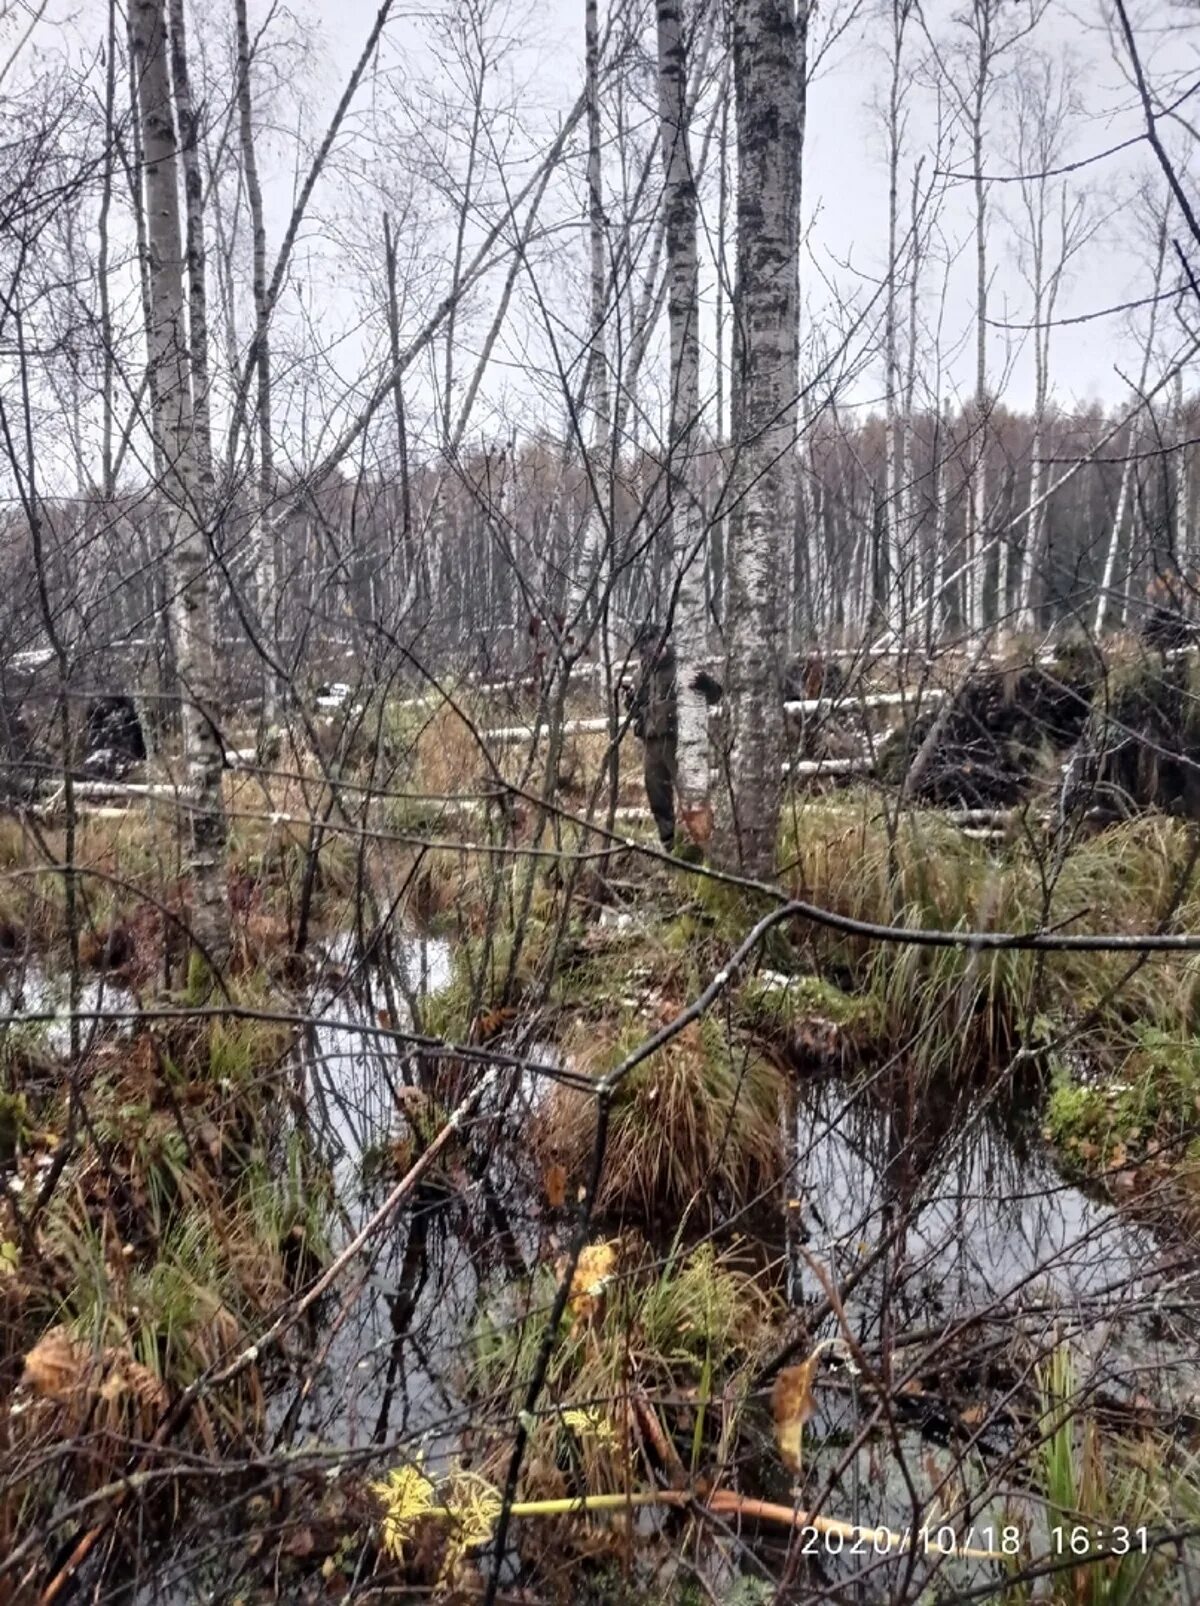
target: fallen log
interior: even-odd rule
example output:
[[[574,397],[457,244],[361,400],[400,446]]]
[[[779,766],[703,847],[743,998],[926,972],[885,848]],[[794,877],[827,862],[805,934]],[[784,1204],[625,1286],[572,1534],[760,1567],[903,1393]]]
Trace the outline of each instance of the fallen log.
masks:
[[[792,699],[783,703],[785,714],[794,717],[805,717],[813,714],[898,707],[912,707],[918,704],[929,705],[943,701],[948,694],[944,688],[931,686],[921,689],[859,695],[850,690],[835,698]]]
[[[498,745],[511,745],[534,738],[535,727],[525,724],[483,731],[481,735],[486,743]],[[609,729],[609,720],[606,715],[565,721],[562,726],[562,734],[568,736],[573,735],[607,733]],[[535,730],[539,738],[548,728],[545,724]]]

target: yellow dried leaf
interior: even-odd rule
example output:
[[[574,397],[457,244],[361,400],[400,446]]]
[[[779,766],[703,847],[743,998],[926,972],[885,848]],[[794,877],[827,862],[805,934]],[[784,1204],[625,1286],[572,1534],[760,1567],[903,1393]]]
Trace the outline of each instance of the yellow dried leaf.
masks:
[[[576,1408],[566,1409],[562,1414],[562,1422],[580,1436],[594,1439],[600,1445],[604,1447],[617,1444],[617,1435],[612,1423],[598,1407],[585,1408]]]
[[[782,1460],[793,1471],[800,1472],[803,1427],[814,1412],[813,1385],[824,1345],[819,1345],[805,1361],[783,1370],[777,1375],[772,1392],[772,1409],[775,1426],[777,1446]]]
[[[451,1556],[447,1558],[447,1567],[467,1550],[486,1543],[490,1540],[502,1507],[501,1497],[497,1489],[478,1473],[459,1469],[452,1473],[442,1490],[444,1504],[452,1514],[454,1529]]]
[[[572,1280],[569,1298],[570,1309],[577,1320],[590,1320],[598,1314],[604,1294],[614,1274],[618,1249],[615,1242],[602,1242],[586,1246],[580,1254]]]
[[[384,1508],[381,1534],[384,1547],[393,1557],[400,1558],[405,1541],[417,1521],[435,1505],[435,1487],[415,1465],[405,1465],[393,1469],[385,1479],[372,1482],[368,1487]]]

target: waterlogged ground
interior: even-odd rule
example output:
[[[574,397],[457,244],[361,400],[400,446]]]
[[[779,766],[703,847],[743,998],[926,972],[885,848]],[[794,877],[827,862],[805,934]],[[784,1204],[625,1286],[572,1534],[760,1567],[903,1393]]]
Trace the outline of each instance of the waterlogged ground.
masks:
[[[790,1258],[793,1303],[819,1302],[826,1287],[861,1273],[839,1318],[826,1318],[817,1336],[831,1341],[806,1438],[806,1489],[820,1488],[822,1510],[903,1532],[975,1494],[970,1518],[981,1533],[1017,1528],[1044,1550],[1050,1521],[1008,1458],[1023,1425],[1013,1400],[1057,1339],[1070,1337],[1078,1366],[1075,1386],[1113,1412],[1142,1411],[1162,1420],[1200,1418],[1200,1328],[1194,1260],[1181,1246],[1063,1181],[1041,1144],[1035,1108],[992,1094],[956,1110],[903,1121],[888,1095],[840,1078],[820,1078],[798,1088],[792,1241],[765,1245],[762,1258],[781,1284]],[[540,1180],[518,1143],[501,1147],[478,1176],[460,1167],[447,1188],[430,1187],[377,1248],[358,1297],[320,1351],[314,1385],[292,1423],[295,1439],[351,1446],[389,1443],[398,1458],[419,1452],[434,1466],[456,1455],[473,1415],[462,1386],[481,1304],[556,1256],[566,1238],[566,1222],[547,1219]],[[384,1038],[367,1049],[354,1027],[382,1008],[374,986],[334,997],[305,1049],[312,1106],[327,1133],[347,1232],[356,1230],[397,1173],[378,1168],[402,1122],[412,1065]],[[871,1590],[893,1590],[910,1569],[958,1588],[996,1577],[989,1564],[907,1557],[884,1565],[873,1555]],[[445,984],[450,956],[444,945],[422,940],[404,951],[405,981],[418,992]],[[876,1405],[870,1368],[886,1353],[900,1378],[898,1424],[867,1426]],[[772,1460],[764,1385],[761,1455],[763,1489],[789,1502],[791,1484]],[[833,1579],[857,1574],[862,1557],[834,1556],[824,1537],[804,1564]],[[519,1139],[541,1090],[535,1079],[512,1090],[506,1129]],[[755,1574],[758,1555],[775,1577],[784,1564],[781,1542],[765,1539],[732,1566]],[[714,1582],[731,1568],[729,1551],[712,1561]],[[847,1324],[860,1348],[857,1358],[844,1338]],[[914,1489],[925,1504],[914,1519]]]
[[[801,1334],[796,1320],[780,1322],[779,1346],[794,1337],[796,1360],[826,1341],[804,1438],[802,1500],[822,1512],[901,1532],[946,1517],[987,1547],[1006,1525],[1044,1552],[1051,1523],[1029,1471],[1029,1398],[1056,1343],[1071,1340],[1075,1386],[1101,1414],[1190,1433],[1200,1419],[1200,1284],[1187,1247],[1069,1186],[1046,1158],[1034,1103],[991,1092],[952,1109],[915,1108],[882,1085],[824,1076],[797,1082],[788,1234],[750,1219],[733,1224],[742,1240],[759,1233],[749,1259],[796,1310],[824,1305],[830,1286],[847,1289],[840,1311],[826,1308],[816,1331]],[[523,1141],[542,1089],[536,1078],[504,1085],[486,1145],[463,1148],[429,1177],[322,1304],[320,1319],[295,1337],[288,1376],[269,1402],[275,1449],[333,1468],[361,1464],[372,1473],[419,1458],[433,1471],[459,1460],[479,1423],[466,1381],[481,1310],[557,1259],[570,1232],[570,1212],[547,1209],[544,1180]],[[303,1109],[332,1184],[334,1252],[358,1232],[414,1157],[413,1130],[438,1114],[420,1091],[417,1059],[386,1028],[410,1023],[406,998],[435,992],[450,981],[450,952],[442,941],[406,940],[389,981],[354,966],[349,945],[331,948],[334,982],[316,999],[319,1023],[302,1038],[294,1067]],[[697,1562],[720,1600],[738,1579],[788,1578],[795,1588],[859,1580],[857,1599],[951,1599],[998,1576],[993,1564],[836,1546],[827,1536],[789,1543],[785,1532],[731,1531]],[[238,1599],[238,1580],[249,1576],[243,1519],[215,1508],[200,1540],[169,1547],[129,1592],[142,1603]],[[775,1453],[765,1375],[736,1459],[746,1482],[765,1498],[792,1504],[796,1484]],[[4,1010],[51,1013],[67,1002],[59,984],[31,972],[6,982]],[[125,1008],[131,1001],[116,989],[89,981],[81,1009]],[[553,1064],[554,1045],[539,1043],[535,1057]],[[654,1522],[638,1522],[649,1555]]]

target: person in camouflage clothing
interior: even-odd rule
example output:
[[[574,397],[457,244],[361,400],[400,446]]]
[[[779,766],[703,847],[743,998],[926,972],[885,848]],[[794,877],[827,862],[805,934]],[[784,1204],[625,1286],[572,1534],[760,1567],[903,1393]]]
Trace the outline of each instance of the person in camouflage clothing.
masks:
[[[634,644],[639,656],[639,676],[633,690],[627,689],[627,704],[634,733],[644,744],[644,781],[647,798],[663,847],[671,851],[675,837],[676,748],[678,728],[675,649],[669,637],[660,626],[647,625],[639,632]],[[724,692],[719,682],[702,670],[697,674],[695,684],[711,706],[720,700]]]

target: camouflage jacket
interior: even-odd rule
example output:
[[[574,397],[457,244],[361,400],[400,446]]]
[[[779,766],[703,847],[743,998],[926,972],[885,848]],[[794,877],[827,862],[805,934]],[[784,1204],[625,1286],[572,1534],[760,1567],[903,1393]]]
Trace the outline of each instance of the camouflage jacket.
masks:
[[[638,678],[630,705],[633,733],[642,741],[668,738],[676,734],[677,724],[676,691],[676,661],[674,647],[668,642],[642,655]]]
[[[676,656],[673,644],[669,642],[643,656],[638,681],[629,705],[634,733],[642,741],[673,739],[677,734]],[[719,701],[724,693],[721,685],[710,675],[701,670],[693,683],[704,695],[710,706]]]

